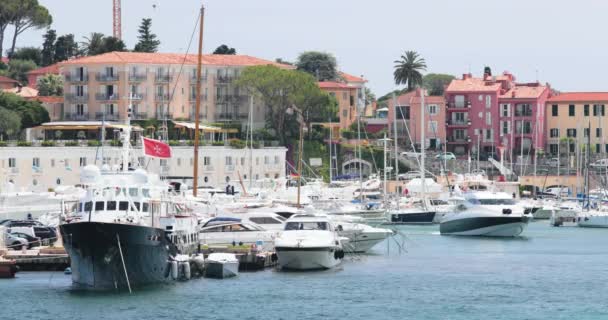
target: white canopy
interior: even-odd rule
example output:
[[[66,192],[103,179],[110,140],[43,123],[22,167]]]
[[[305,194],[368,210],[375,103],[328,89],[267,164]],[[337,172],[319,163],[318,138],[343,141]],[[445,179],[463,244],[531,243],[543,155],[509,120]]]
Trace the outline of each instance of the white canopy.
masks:
[[[441,193],[443,190],[443,186],[437,183],[432,179],[430,178],[426,178],[425,181],[425,192],[428,193]],[[411,192],[417,193],[421,193],[423,191],[422,188],[422,180],[419,178],[415,178],[406,184],[406,188]]]

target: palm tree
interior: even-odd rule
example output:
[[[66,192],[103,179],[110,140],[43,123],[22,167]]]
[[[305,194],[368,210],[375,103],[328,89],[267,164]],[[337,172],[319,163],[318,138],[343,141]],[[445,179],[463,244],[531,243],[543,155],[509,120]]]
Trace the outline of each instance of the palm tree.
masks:
[[[104,39],[105,35],[97,32],[93,32],[89,37],[83,37],[87,41],[80,42],[80,48],[82,55],[95,55],[101,52],[104,45]]]
[[[397,85],[403,84],[407,84],[407,90],[410,91],[417,85],[422,85],[422,76],[421,71],[425,71],[427,66],[425,60],[415,51],[405,51],[405,55],[401,55],[401,60],[394,61],[395,65],[394,78]]]

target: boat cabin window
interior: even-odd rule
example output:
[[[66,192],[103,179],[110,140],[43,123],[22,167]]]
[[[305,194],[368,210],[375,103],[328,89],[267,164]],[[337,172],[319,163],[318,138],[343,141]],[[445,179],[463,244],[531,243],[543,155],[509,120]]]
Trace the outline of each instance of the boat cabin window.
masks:
[[[328,230],[328,224],[325,222],[287,222],[286,227],[285,225],[285,230]]]
[[[149,189],[145,188],[143,189],[142,190],[142,195],[145,197],[150,197]]]
[[[144,202],[143,204],[142,202],[142,212],[149,212],[149,204]]]
[[[78,204],[78,212],[83,212],[83,204],[82,202]]]
[[[128,209],[128,202],[126,201],[120,201],[119,204],[119,210],[122,211],[127,211]]]
[[[233,224],[231,225],[224,225],[211,228],[208,229],[202,232],[232,232],[243,231],[247,231],[249,230],[242,225],[238,224]]]
[[[469,199],[468,202],[473,204],[480,205],[514,205],[516,204],[515,200],[511,199]]]
[[[92,202],[89,201],[84,204],[84,210],[85,212],[89,212],[92,211]]]
[[[137,197],[138,193],[138,189],[136,188],[129,188],[129,195],[132,197]]]
[[[141,211],[140,206],[141,206],[140,202],[134,202],[134,205],[137,211]]]
[[[253,217],[248,220],[257,224],[282,224],[282,222],[273,218],[267,217]]]
[[[116,201],[108,201],[107,204],[107,209],[105,210],[110,211],[115,211],[116,209]]]
[[[104,202],[102,201],[99,201],[95,202],[95,211],[104,211]]]

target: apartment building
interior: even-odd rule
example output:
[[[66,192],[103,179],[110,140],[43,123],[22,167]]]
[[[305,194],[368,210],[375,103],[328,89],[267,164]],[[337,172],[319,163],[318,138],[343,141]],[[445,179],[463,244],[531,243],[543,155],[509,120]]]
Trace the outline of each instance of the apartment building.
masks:
[[[554,96],[546,101],[546,149],[551,155],[555,155],[567,153],[573,153],[577,151],[577,145],[581,147],[590,143],[592,153],[608,153],[608,125],[605,106],[608,105],[608,92],[566,92]]]
[[[340,122],[340,129],[347,129],[356,121],[359,108],[363,111],[362,101],[364,86],[367,80],[343,72],[339,72],[339,76],[344,81],[320,81],[318,84],[320,89],[335,97],[338,103],[338,110]]]
[[[102,153],[97,147],[3,147],[0,153],[0,188],[4,189],[9,183],[18,191],[22,190],[33,191],[43,191],[60,186],[78,184],[82,168],[89,164],[107,164],[112,168],[118,169],[122,162],[122,147],[105,147]],[[215,146],[204,146],[199,149],[201,155],[199,159],[199,186],[221,187],[228,183],[238,183],[240,175],[243,180],[257,180],[282,177],[285,173],[285,158],[287,149],[283,147],[269,147],[249,150]],[[135,166],[143,167],[150,171],[168,177],[173,181],[177,180],[191,186],[193,173],[193,147],[172,147],[172,158],[164,160],[145,158],[141,148],[131,149],[131,163]],[[249,178],[250,166],[252,176]]]
[[[420,124],[422,105],[422,88],[409,92],[388,100],[388,124],[391,137],[394,131],[395,117],[396,116],[397,133],[400,139],[406,139],[403,144],[410,144],[410,140],[415,145],[420,145],[421,137],[421,128]],[[424,104],[426,108],[424,117],[425,121],[425,147],[439,150],[445,142],[446,138],[446,104],[444,96],[428,96],[425,91]]]
[[[65,78],[64,89],[65,100],[62,120],[98,120],[117,121],[124,120],[129,100],[133,107],[132,112],[132,120],[155,119],[177,119],[194,121],[195,114],[194,109],[196,97],[196,71],[197,55],[157,53],[111,52],[99,55],[80,58],[61,63],[60,69]],[[207,122],[246,122],[249,114],[250,102],[248,93],[235,86],[233,82],[245,67],[259,65],[274,65],[284,68],[293,67],[245,55],[203,55],[203,60],[200,120]],[[265,125],[265,111],[261,103],[254,100],[253,125],[256,129]]]
[[[445,96],[447,105],[446,112],[446,134],[448,150],[457,154],[476,153],[480,152],[499,156],[497,148],[502,147],[505,151],[505,157],[510,157],[513,162],[520,151],[534,155],[533,150],[541,150],[544,145],[544,106],[551,93],[550,86],[537,83],[517,83],[514,76],[507,72],[499,76],[492,76],[487,74],[480,78],[476,78],[469,74],[464,74],[461,79],[455,79],[446,87]]]

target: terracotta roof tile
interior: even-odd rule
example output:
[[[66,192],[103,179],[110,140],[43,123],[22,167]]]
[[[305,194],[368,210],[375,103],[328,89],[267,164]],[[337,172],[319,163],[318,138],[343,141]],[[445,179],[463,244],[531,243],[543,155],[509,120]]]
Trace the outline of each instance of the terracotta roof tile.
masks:
[[[29,75],[36,75],[55,74],[59,74],[60,63],[55,63],[55,64],[33,70],[27,73]]]
[[[35,96],[37,97],[27,98],[25,99],[39,101],[43,103],[60,103],[64,102],[64,97],[62,96]]]
[[[542,85],[535,86],[521,85],[517,85],[500,96],[501,99],[507,99],[528,98],[532,99],[540,97],[544,93],[547,88],[546,86],[540,86]]]
[[[589,102],[604,101],[608,101],[608,92],[565,92],[554,96],[548,99],[547,102]]]
[[[452,80],[446,90],[446,92],[495,92],[501,89],[501,84],[497,83],[487,82],[482,79],[478,78],[469,78],[465,79],[458,79]]]
[[[3,83],[13,83],[17,84],[19,83],[18,81],[11,78],[6,77],[4,76],[0,76],[0,82]]]
[[[366,82],[368,81],[363,78],[359,77],[342,72],[339,72],[339,74],[345,81],[350,82]]]
[[[355,89],[355,88],[344,83],[332,81],[322,81],[318,82],[319,87],[323,89]]]
[[[156,64],[160,65],[173,64],[180,64],[184,63],[190,65],[197,63],[197,54],[159,53],[120,52],[110,52],[94,56],[83,57],[63,62],[62,65],[100,64]],[[203,56],[202,65],[234,66],[274,65],[279,67],[291,69],[295,67],[288,65],[279,63],[246,55],[217,55],[209,54]]]

